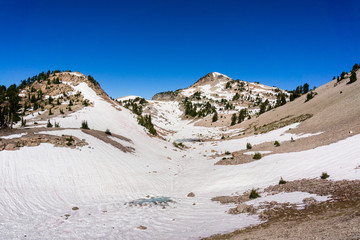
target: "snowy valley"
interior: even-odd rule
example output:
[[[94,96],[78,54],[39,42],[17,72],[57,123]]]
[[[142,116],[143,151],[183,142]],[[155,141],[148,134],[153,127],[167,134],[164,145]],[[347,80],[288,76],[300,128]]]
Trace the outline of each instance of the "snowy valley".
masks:
[[[131,95],[114,100],[107,95],[93,78],[77,72],[52,72],[24,85],[19,94],[21,98],[20,120],[14,123],[14,129],[0,130],[0,239],[197,239],[230,232],[269,221],[274,214],[272,210],[277,207],[286,212],[286,206],[294,211],[301,211],[311,206],[349,200],[340,197],[339,192],[332,192],[332,184],[344,180],[357,184],[360,179],[360,111],[358,107],[360,83],[347,84],[349,74],[340,82],[334,80],[309,92],[313,93],[313,99],[307,100],[307,92],[290,101],[291,92],[259,84],[234,79],[219,73],[210,73],[188,88],[155,95],[152,100]],[[311,183],[318,183],[318,188],[309,191]],[[327,186],[328,191],[320,191],[322,184]],[[323,173],[330,175],[327,179],[320,179]],[[290,185],[299,180],[303,185]],[[252,196],[252,191],[256,192],[260,197]],[[279,185],[281,179],[288,183]]]

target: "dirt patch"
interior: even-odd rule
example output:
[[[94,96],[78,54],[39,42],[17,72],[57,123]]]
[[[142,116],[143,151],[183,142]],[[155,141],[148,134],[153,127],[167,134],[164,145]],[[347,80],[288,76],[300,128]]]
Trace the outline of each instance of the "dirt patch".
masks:
[[[349,180],[337,181],[331,181],[319,179],[302,179],[279,185],[275,185],[264,189],[264,192],[275,194],[281,192],[292,192],[299,191],[312,193],[323,196],[327,195],[331,195],[331,199],[325,202],[317,202],[312,198],[307,198],[303,200],[306,208],[300,209],[291,204],[279,204],[275,202],[266,203],[257,209],[244,203],[249,200],[247,192],[240,196],[233,196],[229,197],[223,196],[211,199],[223,203],[235,203],[239,205],[236,208],[230,209],[228,213],[237,214],[246,212],[252,214],[261,208],[260,218],[269,221],[254,227],[254,226],[239,230],[232,233],[221,235],[215,235],[204,239],[306,239],[360,239],[360,180],[348,181]]]
[[[82,133],[83,132],[99,139],[117,148],[126,153],[129,152],[134,152],[135,150],[135,148],[127,146],[125,146],[118,142],[108,137],[110,136],[105,133],[97,130],[90,130],[82,129]],[[120,135],[115,134],[111,134],[111,137],[114,137],[120,140],[132,143],[132,140],[127,138]]]
[[[290,116],[288,116],[277,121],[274,121],[270,123],[259,126],[260,127],[254,126],[255,135],[257,133],[261,133],[261,134],[281,128],[292,124],[304,121],[312,117],[314,115],[312,114],[304,114],[288,119]]]
[[[42,143],[48,143],[52,144],[56,147],[64,147],[75,148],[84,146],[89,144],[84,141],[70,135],[56,136],[48,134],[36,134],[36,133],[46,129],[31,129],[27,130],[23,129],[23,130],[10,130],[1,131],[1,136],[5,136],[4,132],[11,133],[10,135],[24,133],[28,134],[18,137],[7,139],[1,138],[0,145],[0,151],[7,150],[17,150],[25,146],[30,147],[34,146],[38,146]]]

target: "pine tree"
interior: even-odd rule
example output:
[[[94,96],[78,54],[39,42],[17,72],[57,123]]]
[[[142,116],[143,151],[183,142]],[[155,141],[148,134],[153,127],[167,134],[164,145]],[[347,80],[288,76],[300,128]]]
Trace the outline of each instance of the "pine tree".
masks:
[[[218,114],[219,113],[215,112],[212,119],[212,122],[216,122],[218,119]]]
[[[309,89],[309,84],[305,83],[303,86],[303,92],[304,94],[308,93]]]
[[[351,72],[350,81],[346,84],[350,84],[356,81],[357,81],[357,79],[356,72],[354,71]]]
[[[235,125],[236,123],[237,117],[235,112],[232,116],[231,121],[231,126]]]

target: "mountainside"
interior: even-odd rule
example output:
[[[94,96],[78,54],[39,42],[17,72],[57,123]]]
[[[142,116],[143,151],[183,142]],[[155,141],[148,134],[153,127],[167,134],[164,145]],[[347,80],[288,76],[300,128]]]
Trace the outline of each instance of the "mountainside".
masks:
[[[0,88],[0,217],[0,239],[104,239],[195,239],[232,232],[239,229],[274,221],[296,226],[291,216],[306,216],[310,224],[322,213],[321,209],[348,212],[360,204],[360,158],[360,109],[358,105],[360,101],[360,70],[356,69],[318,88],[289,92],[273,87],[232,79],[220,73],[209,73],[188,88],[173,92],[158,94],[151,101],[131,95],[113,101],[102,89],[95,79],[77,72],[50,72],[31,78],[18,87]],[[358,236],[358,219],[355,214],[345,218],[343,227],[327,231],[337,231],[337,238]],[[16,99],[14,92],[19,96],[19,106],[12,112],[12,99]],[[11,118],[14,124],[11,130]]]
[[[222,113],[228,110],[235,110],[237,111],[245,108],[252,109],[248,112],[253,115],[260,110],[260,105],[262,102],[267,109],[281,104],[282,97],[288,100],[289,94],[287,92],[275,87],[270,87],[257,83],[252,83],[239,80],[235,80],[223,74],[212,72],[199,79],[198,81],[188,88],[184,89],[180,89],[174,92],[167,92],[159,93],[153,96],[152,100],[163,101],[176,101],[181,102],[189,100],[197,104],[200,109],[207,103],[208,103],[215,107],[217,111]]]

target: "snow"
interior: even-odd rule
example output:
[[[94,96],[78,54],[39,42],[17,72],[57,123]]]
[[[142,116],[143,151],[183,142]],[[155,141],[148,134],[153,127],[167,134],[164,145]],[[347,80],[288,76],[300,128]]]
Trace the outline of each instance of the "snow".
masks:
[[[248,205],[251,205],[255,207],[257,207],[265,202],[269,202],[274,201],[281,204],[284,203],[296,204],[301,206],[302,207],[304,206],[303,201],[303,199],[313,197],[316,201],[321,202],[326,201],[330,199],[330,196],[320,196],[315,194],[311,194],[306,192],[282,192],[277,194],[271,195],[262,196],[259,198],[254,199],[245,203]]]
[[[125,96],[115,99],[119,101],[132,100],[138,98],[142,98],[140,96],[130,95],[129,96]]]
[[[248,155],[252,155],[256,153],[265,154],[271,153],[273,151],[259,151],[253,152],[255,151],[248,151],[250,152],[245,152],[242,154]]]
[[[25,135],[27,135],[27,133],[21,133],[19,134],[14,134],[6,136],[3,136],[0,138],[4,139],[8,139],[19,138]]]
[[[77,76],[80,77],[85,77],[85,75],[78,72],[66,72],[69,73],[71,75]]]
[[[149,101],[160,113],[152,119],[160,127],[173,131],[173,135],[166,141],[148,136],[144,128],[137,124],[136,116],[126,109],[116,106],[120,111],[97,95],[85,82],[73,87],[75,91],[81,91],[85,98],[94,102],[94,107],[86,107],[65,118],[53,118],[60,126],[74,129],[45,131],[47,134],[62,135],[71,135],[85,140],[89,145],[73,149],[56,147],[50,144],[42,144],[36,147],[23,147],[15,151],[0,151],[0,236],[5,239],[18,239],[26,235],[28,239],[160,239],[196,239],[218,233],[227,232],[261,222],[256,215],[233,215],[225,213],[233,204],[225,205],[210,201],[212,197],[241,193],[254,188],[264,188],[278,183],[281,176],[287,181],[305,178],[318,178],[324,170],[329,173],[331,180],[358,179],[360,170],[355,167],[360,165],[358,142],[360,142],[360,135],[353,136],[336,143],[301,152],[270,154],[259,160],[245,164],[226,166],[213,164],[218,160],[214,154],[245,149],[247,141],[254,145],[266,142],[295,140],[313,134],[290,134],[287,129],[298,127],[298,123],[263,134],[237,139],[222,141],[185,143],[187,150],[173,148],[172,140],[183,138],[194,138],[221,134],[222,128],[195,127],[192,121],[179,121],[181,113],[176,102],[163,102]],[[83,120],[88,121],[89,128],[103,131],[107,130],[131,139],[133,143],[125,143],[136,149],[134,153],[125,153],[111,145],[83,132],[79,128]],[[126,203],[148,196],[153,197],[168,197],[174,201],[164,208],[158,206],[130,206]],[[305,193],[282,193],[274,196],[265,196],[257,201],[268,201],[272,199],[300,203],[302,197],[313,196]],[[195,197],[191,198],[187,197],[188,192],[195,192]],[[139,225],[147,226],[146,230],[137,229]],[[77,211],[71,210],[74,206],[79,207]],[[109,136],[114,141],[124,142]],[[64,214],[70,214],[67,220]]]

